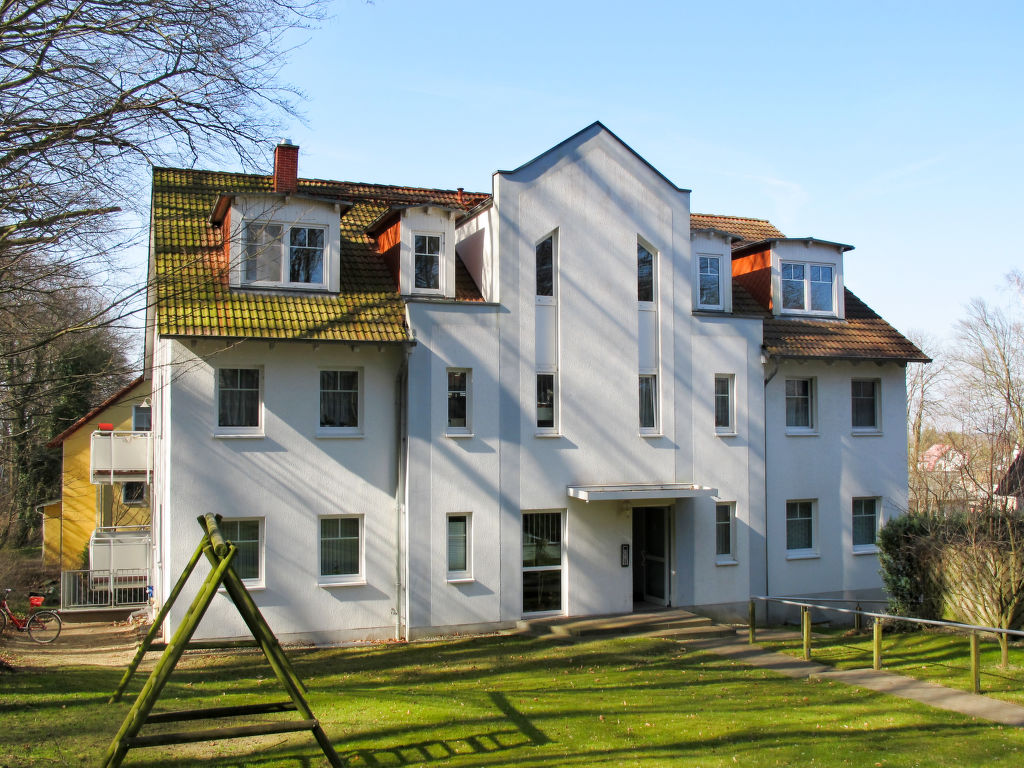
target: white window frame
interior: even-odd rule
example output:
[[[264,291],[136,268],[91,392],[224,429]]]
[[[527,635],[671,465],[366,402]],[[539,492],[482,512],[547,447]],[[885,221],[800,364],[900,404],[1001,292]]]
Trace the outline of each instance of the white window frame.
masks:
[[[735,394],[735,374],[715,373],[714,377],[713,402],[712,412],[716,435],[723,436],[735,436],[737,432]],[[728,415],[728,425],[718,425],[718,402],[719,398],[718,383],[722,380],[727,381],[727,390],[726,394]]]
[[[474,581],[473,572],[473,557],[474,553],[473,540],[473,521],[471,512],[455,512],[446,515],[445,538],[446,577],[447,583],[468,583]],[[452,569],[449,557],[450,535],[449,525],[452,518],[464,517],[466,521],[465,543],[466,555],[466,569]]]
[[[265,587],[266,579],[266,567],[265,550],[266,542],[265,521],[264,517],[222,517],[221,527],[223,528],[223,522],[258,522],[258,578],[241,578],[242,582],[250,589],[261,589]],[[225,538],[234,543],[230,536],[225,534]]]
[[[559,396],[560,392],[558,371],[538,370],[534,378],[534,399],[536,403],[534,417],[534,423],[537,437],[555,437],[560,435],[560,417]],[[537,386],[539,376],[552,376],[552,426],[548,427],[539,426],[539,404]]]
[[[779,274],[779,306],[782,313],[787,314],[800,314],[831,317],[838,316],[838,298],[837,294],[838,274],[838,268],[836,264],[821,262],[808,262],[788,260],[780,261]],[[832,274],[831,287],[831,309],[811,309],[812,293],[811,287],[812,283],[811,275],[812,268],[829,268]],[[794,308],[785,306],[784,276],[784,267],[789,265],[800,266],[804,268],[804,276],[801,280],[803,287],[803,308]]]
[[[151,404],[135,404],[132,408],[132,431],[152,431],[152,416],[153,410]],[[141,429],[138,424],[139,413],[144,410],[149,413],[149,422],[150,426],[146,429]]]
[[[723,256],[719,254],[698,253],[696,261],[696,272],[695,285],[696,291],[695,304],[698,309],[723,311],[725,307],[725,287],[722,273],[723,261]],[[718,262],[718,284],[719,302],[716,304],[705,303],[701,301],[701,282],[703,273],[701,259],[714,260]]]
[[[883,522],[882,513],[882,498],[875,496],[860,496],[851,499],[851,540],[852,550],[854,554],[873,554],[878,552],[878,533]],[[871,544],[856,544],[853,539],[855,528],[854,522],[857,516],[856,511],[857,502],[863,502],[870,501],[874,503],[874,531],[875,535],[874,540]]]
[[[146,483],[141,481],[126,481],[121,484],[120,491],[121,503],[126,506],[137,507],[143,507],[147,506],[148,500],[148,488]],[[138,500],[128,500],[126,490],[130,485],[141,486],[142,490],[142,497]]]
[[[241,238],[240,263],[238,269],[240,287],[283,287],[293,289],[328,289],[328,274],[331,255],[329,229],[324,225],[256,218],[242,221]],[[281,228],[281,233],[276,242],[280,250],[280,271],[278,280],[247,280],[245,276],[248,260],[246,251],[250,243],[248,236],[250,227],[266,227],[277,226]],[[323,233],[323,246],[321,254],[321,282],[294,282],[290,280],[292,253],[291,234],[292,229],[318,230]]]
[[[862,435],[871,434],[877,435],[882,433],[882,425],[881,392],[882,388],[880,379],[856,378],[851,379],[851,398],[850,402],[851,410],[851,419],[850,421],[852,434],[858,434]],[[874,426],[855,426],[853,422],[855,410],[853,388],[856,383],[869,383],[873,385],[874,415]]]
[[[327,514],[316,517],[316,530],[317,582],[320,587],[327,587],[361,586],[366,584],[365,565],[365,516],[361,514]],[[324,574],[322,560],[322,521],[330,519],[354,519],[358,521],[358,572],[353,574]]]
[[[230,365],[223,365],[213,368],[214,382],[213,414],[214,436],[220,438],[264,438],[264,425],[265,421],[264,406],[265,374],[263,366],[256,366],[239,363]],[[257,420],[257,425],[233,426],[223,426],[219,425],[221,388],[220,381],[220,374],[222,370],[256,370],[259,378]]]
[[[442,295],[445,286],[444,251],[445,245],[443,232],[429,231],[413,231],[411,239],[412,261],[411,291],[418,294],[437,295]],[[416,270],[417,260],[416,241],[417,237],[437,238],[438,242],[437,264],[438,284],[436,288],[426,287],[417,287],[416,282]]]
[[[566,510],[525,510],[521,512],[520,527],[520,543],[519,552],[520,574],[520,594],[522,598],[523,574],[530,572],[560,570],[560,582],[561,605],[560,609],[528,612],[523,607],[522,616],[527,617],[537,617],[561,615],[565,615],[568,609],[567,578],[567,541]],[[533,566],[527,567],[522,564],[522,550],[523,546],[522,537],[522,518],[532,514],[558,514],[560,522],[560,561],[558,566]]]
[[[534,291],[536,304],[556,305],[559,293],[558,277],[559,249],[558,229],[555,229],[537,240],[534,245],[535,256],[534,263]],[[536,259],[537,249],[548,239],[552,240],[551,269],[552,296],[544,296],[537,294],[537,264]]]
[[[450,437],[473,437],[472,425],[473,391],[473,383],[472,368],[458,367],[448,367],[445,371],[446,406],[444,410],[446,425],[446,435]],[[449,377],[450,373],[465,373],[465,388],[464,392],[465,402],[465,426],[451,426],[448,405],[453,393],[458,391],[450,389]]]
[[[658,377],[657,373],[651,372],[650,373],[642,372],[638,375],[638,425],[640,436],[657,436],[661,434],[660,415],[660,397]],[[653,405],[654,421],[653,425],[646,426],[641,423],[642,404],[639,399],[641,390],[640,385],[643,379],[649,379],[653,380]]]
[[[785,379],[783,384],[784,416],[786,435],[816,435],[818,431],[818,412],[817,379],[813,377],[794,377]],[[809,425],[789,425],[789,411],[788,404],[790,397],[787,392],[790,381],[808,383],[808,417]]]
[[[815,558],[819,557],[818,543],[819,539],[818,522],[818,499],[787,499],[785,503],[784,524],[786,547],[786,558],[790,560]],[[789,524],[789,504],[804,504],[810,504],[811,547],[790,549],[788,532]]]
[[[364,400],[365,396],[364,371],[362,367],[349,367],[325,366],[318,369],[317,378],[316,437],[321,438],[360,438],[364,436]],[[357,425],[353,427],[320,426],[320,399],[322,395],[321,372],[357,373]]]
[[[738,565],[736,543],[737,528],[736,521],[736,501],[717,501],[715,505],[715,521],[714,534],[715,564],[719,566]],[[728,510],[729,546],[729,553],[718,553],[718,535],[722,522],[718,519],[719,511],[724,508]]]

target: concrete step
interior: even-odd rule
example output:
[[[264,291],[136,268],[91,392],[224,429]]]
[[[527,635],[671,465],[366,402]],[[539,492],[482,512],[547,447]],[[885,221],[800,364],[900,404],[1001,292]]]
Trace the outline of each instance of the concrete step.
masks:
[[[675,640],[679,642],[693,642],[725,638],[736,638],[736,632],[733,627],[711,624],[707,626],[691,627],[684,627],[662,631],[643,633],[638,636],[651,637],[657,637]]]
[[[551,635],[565,637],[584,637],[626,635],[698,637],[722,637],[734,634],[734,630],[716,625],[708,618],[677,609],[596,617],[571,618],[567,617],[553,617],[518,621],[517,626],[518,631],[538,635]]]

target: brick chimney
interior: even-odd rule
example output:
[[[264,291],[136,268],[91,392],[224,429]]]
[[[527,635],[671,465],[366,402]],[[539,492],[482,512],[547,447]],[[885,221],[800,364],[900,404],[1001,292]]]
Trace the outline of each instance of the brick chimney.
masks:
[[[274,192],[293,193],[297,191],[297,170],[299,147],[292,144],[289,139],[285,139],[275,147],[274,158]]]

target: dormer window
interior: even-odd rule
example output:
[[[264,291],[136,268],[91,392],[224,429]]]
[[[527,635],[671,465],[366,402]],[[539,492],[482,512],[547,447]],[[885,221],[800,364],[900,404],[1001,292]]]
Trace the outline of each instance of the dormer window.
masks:
[[[415,289],[420,290],[440,290],[440,256],[442,249],[442,235],[415,234],[414,239],[414,255]]]
[[[721,281],[721,257],[716,255],[698,255],[699,265],[698,307],[706,309],[723,309]]]
[[[835,306],[834,300],[835,272],[833,265],[783,262],[781,266],[782,288],[782,307],[784,311],[814,312],[833,313]]]
[[[261,221],[245,223],[243,235],[243,261],[241,271],[241,283],[246,284],[291,284],[299,286],[322,286],[324,282],[324,268],[326,231],[323,227],[289,226],[280,223]],[[288,245],[285,253],[285,241]]]

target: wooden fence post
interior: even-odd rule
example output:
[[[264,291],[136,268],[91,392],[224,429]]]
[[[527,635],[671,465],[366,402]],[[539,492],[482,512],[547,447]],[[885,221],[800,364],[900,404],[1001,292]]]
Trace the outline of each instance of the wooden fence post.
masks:
[[[876,617],[874,621],[873,630],[873,670],[881,670],[882,638],[882,620]]]
[[[756,632],[755,628],[756,618],[756,609],[755,602],[752,598],[749,602],[748,613],[748,634],[749,644],[755,644],[755,638]]]
[[[805,606],[801,606],[801,618],[803,642],[803,658],[807,661],[811,661],[811,618],[810,609]]]
[[[972,630],[970,637],[970,649],[971,673],[973,690],[975,694],[981,694],[980,677],[980,664],[979,641],[977,632]]]

